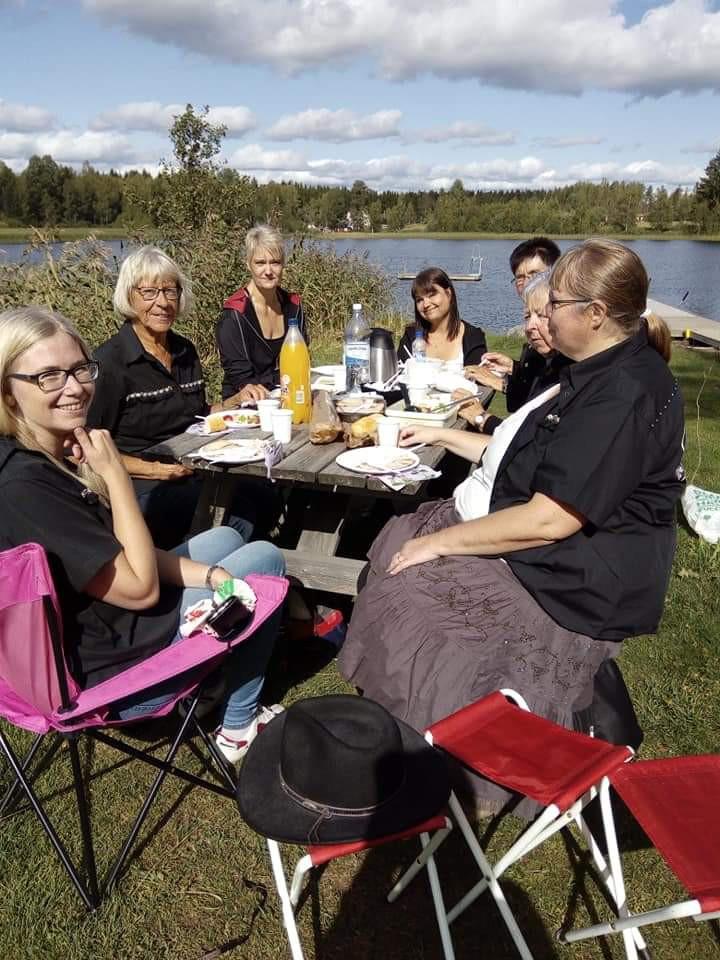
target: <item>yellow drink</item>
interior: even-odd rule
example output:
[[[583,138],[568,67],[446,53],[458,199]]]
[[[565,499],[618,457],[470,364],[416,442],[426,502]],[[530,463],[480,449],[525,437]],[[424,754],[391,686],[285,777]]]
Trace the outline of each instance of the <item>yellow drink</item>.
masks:
[[[293,425],[310,422],[312,403],[310,384],[310,355],[306,344],[295,319],[290,319],[289,328],[281,349],[279,360],[282,407],[293,411]]]

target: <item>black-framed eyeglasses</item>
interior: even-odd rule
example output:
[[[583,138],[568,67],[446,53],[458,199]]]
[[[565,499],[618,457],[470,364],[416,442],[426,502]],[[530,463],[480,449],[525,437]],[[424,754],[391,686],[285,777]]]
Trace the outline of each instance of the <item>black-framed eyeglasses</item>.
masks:
[[[165,296],[166,300],[173,302],[178,300],[182,292],[182,288],[176,285],[169,287],[135,287],[143,301],[150,302],[156,300],[161,293]]]
[[[35,384],[42,392],[51,392],[62,389],[66,384],[71,374],[78,383],[85,384],[96,380],[99,372],[99,363],[95,361],[86,361],[68,369],[58,369],[46,370],[36,374],[26,374],[14,373],[8,374],[8,377]]]
[[[581,303],[588,303],[592,302],[586,299],[571,298],[563,299],[555,299],[550,297],[548,301],[548,307],[551,313],[557,308],[565,305]]]

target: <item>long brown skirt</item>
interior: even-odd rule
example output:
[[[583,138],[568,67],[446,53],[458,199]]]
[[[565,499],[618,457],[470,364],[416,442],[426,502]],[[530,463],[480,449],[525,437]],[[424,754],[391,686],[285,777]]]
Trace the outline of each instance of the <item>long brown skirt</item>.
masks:
[[[420,731],[441,718],[493,691],[508,687],[522,693],[532,710],[571,729],[573,712],[590,705],[593,679],[603,660],[619,653],[620,643],[596,640],[567,630],[551,619],[519,582],[508,565],[500,559],[469,556],[448,557],[412,567],[393,577],[385,573],[391,557],[408,539],[433,532],[460,522],[452,500],[425,503],[413,514],[394,518],[385,526],[369,552],[370,572],[365,586],[359,594],[339,661],[341,673],[371,698]],[[510,795],[480,778],[472,778],[472,789],[482,806],[499,809]],[[533,806],[524,803],[516,812],[526,816],[533,814]]]

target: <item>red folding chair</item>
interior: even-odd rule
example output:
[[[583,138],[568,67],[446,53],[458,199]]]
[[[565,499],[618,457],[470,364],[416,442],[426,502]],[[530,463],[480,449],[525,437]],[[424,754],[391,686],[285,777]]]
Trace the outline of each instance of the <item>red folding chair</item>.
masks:
[[[568,942],[623,932],[627,960],[636,960],[638,943],[629,935],[639,927],[674,919],[690,917],[697,921],[720,918],[720,821],[717,814],[720,801],[720,754],[641,761],[619,768],[603,779],[600,788],[600,799],[613,887],[621,908],[618,919],[562,933],[559,939]],[[610,786],[615,789],[672,871],[690,895],[691,899],[637,914],[630,914],[627,908],[625,887],[612,810]]]
[[[489,862],[455,794],[450,795],[450,810],[483,876],[447,914],[447,924],[451,923],[486,890],[490,891],[520,955],[525,960],[533,960],[533,956],[521,932],[499,882],[506,870],[560,830],[574,824],[584,835],[598,870],[613,897],[614,880],[601,852],[582,816],[583,808],[597,796],[602,780],[617,771],[633,756],[632,748],[616,746],[566,729],[530,712],[522,697],[512,691],[502,691],[490,695],[431,726],[426,733],[427,740],[453,757],[468,769],[510,790],[534,800],[544,809],[495,865]],[[644,943],[637,932],[629,932],[625,935],[643,949]],[[623,896],[618,894],[619,912],[623,910]]]
[[[339,858],[419,835],[423,851],[389,892],[386,899],[393,903],[420,870],[426,867],[435,909],[445,960],[454,960],[454,953],[447,922],[445,908],[433,855],[453,827],[450,821],[444,814],[439,814],[419,824],[402,832],[375,839],[332,845],[308,846],[306,854],[298,860],[294,870],[289,891],[278,842],[267,838],[271,863],[293,960],[305,960],[295,918],[295,914],[306,875],[312,870]]]
[[[226,644],[201,630],[90,689],[81,690],[67,668],[63,647],[59,607],[43,548],[36,544],[28,544],[0,553],[0,716],[10,724],[37,734],[27,754],[21,761],[0,728],[0,749],[15,777],[0,804],[0,817],[19,794],[24,793],[87,909],[94,910],[112,888],[121,871],[167,773],[223,796],[234,799],[236,780],[213,740],[197,721],[195,714],[203,680],[217,667],[229,651],[257,629],[283,603],[288,581],[279,577],[250,575],[247,579],[257,596],[256,609],[248,627]],[[157,768],[158,774],[104,883],[99,882],[78,739],[83,734]],[[104,728],[132,723],[110,719],[113,705],[169,679],[184,676],[183,686],[169,702],[141,720],[168,714],[179,701],[184,701],[185,715],[163,759],[108,734]],[[33,784],[36,756],[47,737],[59,736],[67,746],[71,762],[75,803],[82,841],[81,865],[73,861],[41,803]],[[191,732],[200,735],[220,782],[197,776],[174,765],[178,750]]]

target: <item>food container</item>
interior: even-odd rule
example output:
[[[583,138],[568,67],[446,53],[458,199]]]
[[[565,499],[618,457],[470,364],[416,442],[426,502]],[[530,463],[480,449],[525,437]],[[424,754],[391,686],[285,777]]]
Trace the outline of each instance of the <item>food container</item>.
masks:
[[[377,436],[376,427],[377,419],[385,412],[385,401],[381,395],[365,392],[341,395],[336,398],[336,408],[342,424],[345,442],[349,448],[372,445],[376,443]]]
[[[385,412],[386,417],[397,418],[401,424],[422,425],[441,427],[451,427],[456,421],[458,412],[457,405],[451,409],[435,413],[431,411],[407,411],[402,400],[388,407]]]

